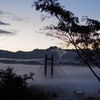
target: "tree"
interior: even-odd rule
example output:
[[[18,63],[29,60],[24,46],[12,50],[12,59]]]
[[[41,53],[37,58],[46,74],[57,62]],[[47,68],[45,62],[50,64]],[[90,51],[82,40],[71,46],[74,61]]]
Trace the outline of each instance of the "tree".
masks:
[[[33,96],[32,92],[28,90],[27,86],[28,84],[27,85],[27,80],[32,79],[33,81],[33,77],[34,73],[30,73],[30,75],[24,74],[23,76],[15,74],[13,71],[13,68],[6,68],[8,69],[3,70],[5,69],[0,69],[0,99],[3,100],[17,100],[21,99],[22,100],[30,100],[34,97]]]
[[[75,16],[74,15],[71,11],[67,11],[58,1],[59,0],[35,0],[35,1],[32,6],[32,7],[35,6],[36,11],[41,11],[41,13],[44,12],[48,14],[48,16],[42,16],[42,18],[43,20],[50,17],[56,17],[56,18],[58,21],[58,23],[54,25],[46,26],[43,28],[41,33],[46,34],[46,35],[58,38],[64,41],[65,41],[68,46],[71,44],[74,45],[75,48],[78,55],[78,57],[76,57],[76,61],[77,59],[83,62],[87,65],[98,80],[100,81],[100,80],[99,76],[95,72],[91,66],[91,64],[95,65],[96,67],[100,68],[100,35],[98,31],[100,30],[100,22],[97,20],[91,19],[86,16],[83,16],[82,18],[82,22],[83,20],[85,24],[84,25],[79,22],[79,18]]]
[[[49,99],[45,94],[44,92],[39,90],[40,89],[36,89],[34,86],[30,86],[29,88],[27,81],[28,80],[34,80],[33,77],[34,73],[30,73],[29,75],[27,74],[21,75],[17,75],[13,70],[13,68],[8,67],[8,68],[4,70],[5,69],[0,69],[0,99],[3,100],[41,100],[39,99],[44,100],[49,100]]]

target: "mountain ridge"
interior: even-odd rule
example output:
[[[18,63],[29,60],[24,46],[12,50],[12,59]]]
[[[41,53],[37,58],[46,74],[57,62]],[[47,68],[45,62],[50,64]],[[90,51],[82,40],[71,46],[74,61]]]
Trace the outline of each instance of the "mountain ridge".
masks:
[[[13,52],[5,50],[0,50],[0,58],[4,58],[17,59],[44,59],[45,55],[48,55],[48,57],[51,57],[51,55],[55,55],[54,56],[55,59],[59,59],[60,55],[62,58],[67,58],[67,55],[72,54],[69,56],[74,55],[72,56],[76,55],[76,52],[73,52],[76,50],[70,50],[68,49],[64,50],[59,48],[55,46],[52,46],[46,49],[35,49],[31,51],[27,52],[25,51],[21,51]],[[62,52],[62,56],[61,54]]]

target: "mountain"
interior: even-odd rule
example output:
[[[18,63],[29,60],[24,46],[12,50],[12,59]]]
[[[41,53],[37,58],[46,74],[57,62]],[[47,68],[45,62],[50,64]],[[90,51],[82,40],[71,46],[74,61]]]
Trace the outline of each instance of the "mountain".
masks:
[[[59,47],[53,46],[55,47],[51,46],[50,48],[44,49],[36,49],[34,50],[29,52],[25,52],[21,51],[13,52],[8,51],[0,50],[0,58],[4,58],[17,59],[44,59],[45,55],[48,55],[48,57],[51,57],[51,55],[54,55],[54,59],[57,60],[62,58],[64,60],[68,60],[66,61],[72,60],[73,57],[77,55],[75,51],[76,50],[64,50],[57,48]]]

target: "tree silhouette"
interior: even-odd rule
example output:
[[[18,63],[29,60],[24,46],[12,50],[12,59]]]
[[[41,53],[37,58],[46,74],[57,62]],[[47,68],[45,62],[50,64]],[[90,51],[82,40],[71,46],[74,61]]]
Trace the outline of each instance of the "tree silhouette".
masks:
[[[75,59],[85,63],[90,69],[97,79],[100,81],[100,79],[96,72],[95,72],[91,66],[91,64],[95,65],[96,67],[100,68],[100,35],[98,31],[100,30],[100,22],[97,20],[88,18],[87,16],[83,16],[82,18],[82,22],[86,23],[85,24],[81,24],[81,22],[79,22],[79,18],[74,15],[71,11],[67,11],[58,1],[59,0],[35,0],[35,1],[32,6],[32,7],[35,6],[36,11],[41,11],[41,13],[44,12],[48,14],[48,16],[42,15],[42,20],[45,20],[46,18],[55,17],[58,21],[58,23],[54,25],[54,24],[49,25],[51,26],[45,26],[42,30],[41,28],[40,33],[45,34],[48,36],[50,36],[55,37],[64,41],[65,41],[68,46],[71,44],[74,45],[75,48],[78,55]]]
[[[35,80],[33,78],[34,73],[30,73],[29,75],[27,74],[21,75],[17,75],[13,70],[13,68],[8,67],[8,68],[4,70],[5,69],[0,69],[0,99],[3,100],[41,100],[39,99],[44,100],[49,100],[49,99],[45,94],[44,92],[37,89],[33,86],[30,86],[29,88],[27,81],[31,79],[31,80]],[[30,88],[33,87],[35,88]]]

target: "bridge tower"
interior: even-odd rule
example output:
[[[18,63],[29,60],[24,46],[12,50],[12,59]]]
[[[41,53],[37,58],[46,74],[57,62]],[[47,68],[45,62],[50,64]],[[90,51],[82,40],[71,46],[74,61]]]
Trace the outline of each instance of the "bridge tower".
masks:
[[[51,62],[50,67],[51,67],[49,71],[50,71],[50,76],[53,77],[53,70],[54,60],[54,56],[52,54],[51,58],[48,58],[46,54],[45,57],[45,64],[44,73],[46,77],[48,73],[47,74],[48,70],[47,72],[48,68],[48,61],[50,61]]]

